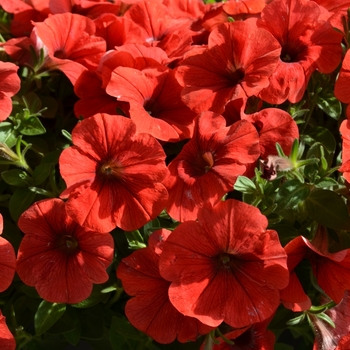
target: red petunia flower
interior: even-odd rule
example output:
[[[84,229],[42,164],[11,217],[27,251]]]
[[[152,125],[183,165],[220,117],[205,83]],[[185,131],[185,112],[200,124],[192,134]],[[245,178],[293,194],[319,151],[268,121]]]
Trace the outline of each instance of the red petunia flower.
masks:
[[[33,21],[41,22],[45,20],[48,16],[50,14],[49,5],[50,0],[25,0],[27,1],[19,0],[0,0],[0,6],[7,12],[13,14],[13,18],[11,21],[10,29],[12,34],[16,37],[29,36],[31,31],[33,27]]]
[[[350,120],[348,119],[342,122],[340,126],[340,131],[342,139],[342,165],[339,169],[340,172],[343,172],[343,176],[349,183],[350,181]],[[347,113],[350,112],[350,108],[348,106]]]
[[[237,177],[246,171],[246,164],[255,162],[260,154],[258,140],[258,133],[252,124],[246,121],[239,121],[229,127],[225,127],[225,120],[221,115],[216,115],[211,112],[207,112],[198,117],[193,138],[185,145],[180,153],[168,166],[170,174],[165,183],[169,193],[169,198],[166,209],[171,217],[180,221],[195,220],[199,209],[206,203],[216,204],[228,192],[232,190]]]
[[[173,60],[181,58],[190,48],[192,41],[192,34],[190,30],[192,21],[189,17],[176,18],[171,14],[167,6],[159,2],[153,1],[142,1],[132,6],[125,14],[124,17],[129,19],[135,23],[141,30],[141,32],[136,31],[128,33],[128,43],[137,43],[160,47],[167,53],[168,57]]]
[[[217,4],[213,7],[211,11],[207,12],[204,18],[203,25],[208,31],[212,31],[212,30],[216,25],[229,22],[229,17],[235,21],[241,21],[251,17],[259,17],[262,10],[266,4],[265,0],[228,0],[228,1]]]
[[[256,15],[260,14],[263,9],[266,5],[266,0],[229,0],[223,4],[223,8],[226,13],[234,18],[235,20],[244,19],[250,15]]]
[[[134,22],[130,19],[125,17],[118,17],[109,13],[105,13],[107,14],[103,14],[94,20],[96,27],[96,35],[104,38],[106,42],[107,46],[107,51],[112,50],[129,42],[135,43],[132,39],[135,36],[140,37],[142,31],[140,27]]]
[[[321,6],[329,11],[324,14],[332,26],[338,29],[342,32],[344,31],[344,24],[342,17],[347,17],[347,11],[350,6],[350,1],[348,0],[314,0],[315,2]]]
[[[29,286],[34,286],[42,298],[50,302],[65,303],[77,303],[87,298],[91,294],[93,283],[100,284],[109,280],[106,271],[113,258],[114,241],[111,235],[107,233],[103,234],[92,231],[80,226],[67,215],[64,201],[57,199],[49,199],[37,202],[22,214],[18,222],[18,226],[25,234],[19,248],[17,262],[17,272],[22,281]]]
[[[171,232],[167,230],[163,229],[153,233],[149,239],[147,248],[138,250],[122,260],[118,267],[117,276],[122,280],[124,291],[134,297],[127,302],[125,308],[125,312],[128,319],[133,326],[147,334],[160,343],[171,343],[177,338],[180,342],[195,341],[199,334],[205,334],[210,332],[214,328],[204,325],[195,318],[185,316],[176,310],[169,300],[168,293],[170,283],[161,277],[159,270],[159,256],[162,251],[164,243]]]
[[[108,13],[118,14],[121,7],[121,0],[114,0],[112,4],[109,0],[49,0],[49,7],[52,13],[54,14],[70,12],[79,14],[89,18],[94,19],[101,15]]]
[[[0,78],[1,82],[0,91],[0,122],[5,120],[10,114],[12,110],[12,102],[11,97],[15,95],[20,89],[21,83],[19,76],[17,75],[17,71],[19,67],[12,63],[8,62],[0,62]]]
[[[296,123],[289,113],[280,109],[274,108],[267,108],[252,114],[244,114],[242,119],[250,121],[256,128],[259,133],[259,143],[261,156],[264,160],[270,155],[277,155],[276,143],[279,143],[286,155],[289,155],[291,151],[292,145],[295,139],[299,139],[299,131]]]
[[[157,67],[151,67],[140,70],[133,68],[119,66],[112,71],[110,79],[106,87],[106,92],[110,95],[116,97],[119,101],[130,102],[130,108],[128,112],[131,118],[136,124],[137,132],[142,133],[148,133],[158,139],[164,141],[178,141],[192,136],[194,120],[196,114],[187,107],[181,99],[181,87],[175,78],[175,72],[159,64]]]
[[[223,114],[229,126],[230,125],[239,120],[248,120],[255,126],[259,134],[259,143],[261,155],[261,158],[266,159],[270,155],[277,155],[276,143],[279,143],[286,155],[289,155],[291,151],[292,145],[295,139],[299,139],[299,130],[296,123],[289,113],[281,109],[275,108],[269,108],[261,109],[262,105],[262,101],[259,98],[252,98],[246,102],[241,99],[230,102],[226,107],[225,113]],[[249,114],[251,109],[253,113]],[[245,113],[246,110],[248,114]]]
[[[0,292],[5,291],[11,284],[15,273],[16,265],[16,257],[14,249],[11,244],[5,238],[0,237]],[[3,218],[0,213],[0,235],[3,231]]]
[[[266,217],[262,215],[258,209],[245,203],[233,199],[218,203],[214,208],[203,208],[198,213],[198,221],[188,221],[181,224],[175,229],[164,244],[163,252],[160,257],[160,272],[163,277],[172,283],[169,288],[169,298],[173,305],[184,315],[195,317],[205,324],[215,327],[224,322],[235,328],[241,328],[265,320],[274,313],[280,302],[279,290],[283,288],[288,284],[289,274],[287,267],[287,256],[279,241],[277,232],[266,229],[268,223]]]
[[[342,299],[345,291],[350,289],[350,252],[348,249],[333,253],[328,253],[328,236],[326,230],[323,226],[320,226],[312,242],[302,236],[296,237],[285,246],[285,249],[288,255],[288,266],[289,264],[289,259],[293,259],[293,265],[296,266],[302,259],[307,258],[311,263],[313,273],[316,278],[319,285],[330,298],[338,304]]]
[[[6,323],[6,319],[2,314],[0,310],[0,348],[3,350],[15,350],[16,348],[16,343],[14,337],[8,328]]]
[[[87,118],[98,113],[117,114],[118,107],[123,111],[127,111],[130,105],[126,102],[118,101],[115,97],[108,95],[102,85],[102,80],[100,75],[95,71],[91,71],[85,70],[78,78],[74,86],[74,93],[81,99],[74,104],[74,111],[77,118],[82,117]]]
[[[280,292],[281,301],[285,307],[295,312],[298,312],[310,309],[312,304],[310,299],[304,290],[295,271],[294,270],[299,263],[303,258],[305,254],[305,247],[301,244],[296,250],[294,244],[287,244],[285,248],[288,258],[287,262],[290,273],[289,285]]]
[[[279,44],[270,33],[257,27],[254,20],[245,20],[247,21],[223,24],[218,26],[210,33],[208,47],[207,49],[197,48],[190,52],[188,57],[183,60],[178,68],[176,76],[179,82],[184,88],[182,92],[183,101],[193,110],[198,113],[208,110],[219,113],[223,112],[227,103],[238,98],[248,99],[247,98],[258,93],[269,84],[268,79],[273,72],[278,62],[281,48]]]
[[[224,341],[221,337],[216,339],[220,344],[213,344],[212,350],[274,350],[275,340],[276,337],[273,332],[266,329],[271,320],[270,318],[266,320],[255,324],[250,327],[246,327],[226,333],[224,335],[226,339],[231,340],[234,344],[230,344]],[[205,350],[204,343],[199,350]]]
[[[261,15],[262,19],[257,21],[258,26],[263,28],[272,33],[282,46],[281,56],[278,64],[273,74],[270,78],[270,85],[260,92],[259,97],[271,104],[280,104],[287,100],[293,103],[300,101],[305,91],[312,72],[317,69],[321,72],[326,74],[330,73],[337,67],[340,62],[342,53],[341,45],[342,35],[334,30],[330,24],[321,19],[321,9],[315,2],[306,0],[275,0],[268,4],[263,10]]]
[[[167,7],[170,13],[176,18],[187,17],[193,20],[197,20],[202,17],[207,10],[209,10],[212,5],[210,4],[205,4],[201,1],[185,0],[180,1],[178,0],[163,0],[163,4]]]
[[[65,13],[51,16],[41,23],[34,23],[35,27],[32,33],[32,40],[37,43],[37,49],[44,48],[48,51],[45,63],[45,67],[52,69],[57,69],[62,71],[74,85],[77,79],[85,69],[94,70],[97,68],[99,61],[106,50],[106,44],[104,39],[95,36],[95,25],[91,19],[75,14]]]
[[[338,78],[335,84],[334,93],[335,97],[341,101],[342,102],[348,104],[346,111],[347,118],[349,118],[350,119],[350,84],[349,85],[350,79],[350,51],[347,51],[343,60],[341,68],[339,74]]]
[[[62,198],[69,198],[66,204],[68,214],[81,225],[100,232],[109,232],[117,226],[128,231],[136,229],[153,219],[164,209],[168,196],[167,191],[162,183],[168,174],[165,162],[165,154],[161,146],[156,139],[147,134],[136,134],[136,125],[129,119],[124,117],[105,114],[98,114],[79,123],[72,132],[72,137],[74,146],[66,149],[62,153],[59,160],[61,174],[67,185],[67,189],[61,194]]]
[[[74,86],[74,90],[77,96],[81,98],[74,106],[74,110],[77,117],[82,116],[86,118],[98,113],[122,114],[116,110],[120,109],[125,115],[129,116],[129,101],[134,100],[138,93],[136,87],[134,93],[127,95],[130,97],[120,101],[116,98],[117,94],[113,93],[111,95],[107,94],[105,88],[109,83],[114,69],[118,67],[128,67],[140,70],[146,68],[162,66],[164,64],[168,63],[168,58],[164,51],[158,48],[145,46],[137,44],[126,44],[121,47],[107,53],[102,58],[96,71],[84,71],[77,80]],[[175,96],[173,94],[174,90],[170,95],[171,97],[165,104],[168,109],[173,110],[177,117],[181,113],[182,119],[186,119],[191,112],[182,102],[179,98],[181,87],[175,86]],[[159,123],[152,118],[151,119],[147,112],[146,117],[147,121]],[[140,116],[136,113],[132,114],[141,120],[145,117],[144,113]],[[159,110],[155,117],[160,117]],[[175,119],[176,124],[179,118]],[[122,87],[126,83],[122,82]],[[163,134],[164,130],[159,132]],[[117,86],[117,92],[119,87]],[[173,98],[177,95],[177,98]]]

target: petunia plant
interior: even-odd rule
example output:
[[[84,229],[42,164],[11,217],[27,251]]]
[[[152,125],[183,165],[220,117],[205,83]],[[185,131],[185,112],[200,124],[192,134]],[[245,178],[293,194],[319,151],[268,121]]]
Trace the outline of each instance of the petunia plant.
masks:
[[[350,346],[350,108],[350,1],[344,0],[109,0],[0,0],[0,350],[57,350],[74,348],[116,350],[150,349],[219,350],[349,350]]]

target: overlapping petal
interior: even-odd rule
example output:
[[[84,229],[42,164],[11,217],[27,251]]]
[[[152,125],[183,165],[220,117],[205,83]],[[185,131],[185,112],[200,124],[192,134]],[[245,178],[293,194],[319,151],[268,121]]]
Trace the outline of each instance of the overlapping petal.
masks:
[[[149,335],[157,341],[161,343],[169,343],[173,341],[177,338],[180,342],[194,341],[199,334],[207,334],[212,328],[202,324],[197,319],[184,316],[179,312],[175,308],[171,303],[168,296],[168,291],[170,283],[161,277],[159,271],[159,255],[161,254],[163,245],[170,233],[170,231],[163,229],[152,234],[149,239],[147,248],[136,251],[128,257],[123,259],[118,268],[117,275],[122,280],[125,291],[134,297],[127,302],[125,310],[126,315],[131,323],[137,328]]]

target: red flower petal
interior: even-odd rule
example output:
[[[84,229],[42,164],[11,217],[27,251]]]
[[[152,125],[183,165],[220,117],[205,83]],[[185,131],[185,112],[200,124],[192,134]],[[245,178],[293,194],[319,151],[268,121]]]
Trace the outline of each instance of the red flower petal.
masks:
[[[20,89],[21,82],[19,76],[17,75],[17,71],[19,67],[12,63],[8,62],[0,62],[0,78],[1,82],[0,91],[0,122],[6,119],[10,114],[12,110],[12,102],[11,97],[15,95]]]
[[[6,324],[6,319],[2,314],[0,310],[0,348],[3,350],[15,350],[16,348],[16,343],[14,337],[10,331],[9,330]]]
[[[5,238],[0,237],[0,292],[5,291],[11,284],[15,273],[16,265],[16,257],[14,249],[11,244]],[[0,235],[3,230],[3,218],[0,213]]]

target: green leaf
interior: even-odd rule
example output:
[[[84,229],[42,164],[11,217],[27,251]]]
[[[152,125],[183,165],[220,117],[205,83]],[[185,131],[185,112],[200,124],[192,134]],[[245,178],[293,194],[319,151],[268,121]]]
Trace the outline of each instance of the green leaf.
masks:
[[[19,131],[21,134],[30,136],[43,134],[47,131],[46,130],[37,116],[32,116],[22,121]]]
[[[294,318],[293,318],[286,322],[287,325],[289,326],[293,326],[298,324],[304,321],[305,317],[305,314],[304,313],[300,315]]]
[[[81,336],[81,324],[76,312],[72,307],[67,307],[67,309],[66,314],[69,315],[72,320],[74,325],[74,329],[71,331],[64,333],[64,336],[67,341],[71,344],[75,346],[78,344]]]
[[[36,334],[39,335],[43,334],[61,318],[64,313],[66,309],[66,304],[52,303],[43,300],[40,304],[34,318],[34,323]]]
[[[310,145],[314,144],[314,142],[318,142],[322,144],[330,154],[334,152],[336,147],[336,143],[335,139],[333,135],[329,130],[325,128],[320,126],[317,126],[310,129],[308,129],[306,135],[304,135],[304,141]]]
[[[275,343],[274,350],[295,350],[293,346],[285,344],[286,343],[277,343],[276,345]]]
[[[330,238],[329,243],[329,252],[331,253],[335,253],[345,249],[349,249],[350,247],[350,232],[349,232],[345,230],[340,230],[334,231],[330,229],[328,229],[328,233]]]
[[[129,248],[134,250],[137,249],[145,248],[146,246],[146,245],[142,236],[138,230],[133,230],[135,231],[125,232],[125,235],[129,245]]]
[[[319,188],[324,188],[334,186],[338,186],[338,182],[332,178],[326,177],[324,178],[316,184],[314,185]]]
[[[307,198],[310,193],[310,188],[307,184],[301,183],[298,179],[294,179],[284,183],[280,188],[276,196],[276,201],[278,205],[278,211],[286,209],[292,209],[301,202]]]
[[[49,163],[58,164],[58,162],[60,155],[62,151],[60,150],[56,150],[52,152],[51,152],[44,157],[41,162],[41,164],[45,163]]]
[[[54,164],[50,163],[42,163],[35,168],[33,173],[34,185],[36,186],[40,185],[47,179],[50,174],[50,173],[54,166]]]
[[[32,179],[28,173],[22,170],[18,169],[10,169],[12,170],[5,171],[1,173],[1,175],[4,181],[8,184],[13,186],[22,187],[26,187],[32,184]]]
[[[333,159],[333,153],[329,154],[329,152],[324,150],[324,149],[323,145],[319,142],[315,142],[309,149],[307,153],[307,156],[308,160],[311,159],[317,159],[321,161],[320,164],[322,166],[323,170],[327,170],[329,164],[330,167]]]
[[[110,341],[114,350],[118,350],[122,349],[129,350],[133,350],[138,348],[138,344],[142,343],[145,344],[147,340],[147,336],[136,329],[124,318],[113,316],[110,329],[109,336]]]
[[[14,221],[17,221],[21,215],[33,202],[35,198],[36,194],[28,189],[26,188],[18,188],[13,194],[10,199],[9,202],[9,209],[11,216]]]
[[[295,139],[292,145],[292,149],[290,153],[290,159],[293,165],[296,164],[297,161],[299,157],[299,140],[297,139]]]
[[[104,329],[104,316],[103,309],[100,304],[86,309],[80,309],[79,316],[81,324],[81,337],[88,339],[100,339],[103,337]]]
[[[31,287],[24,284],[21,284],[19,288],[20,291],[31,298],[37,298],[39,299],[40,297],[38,293],[34,287]]]
[[[325,322],[332,327],[335,328],[335,326],[334,322],[328,315],[324,313],[321,313],[316,315],[317,317]]]
[[[256,186],[255,185],[253,181],[248,178],[244,176],[238,176],[238,177],[234,185],[234,189],[240,192],[247,194],[249,193],[253,194],[257,192]]]
[[[90,296],[86,299],[80,302],[81,303],[72,304],[73,307],[81,309],[82,308],[89,308],[99,303],[104,300],[108,299],[108,295],[101,293],[102,287],[103,286],[98,285],[94,285],[93,290]]]
[[[318,107],[322,110],[328,115],[332,118],[337,120],[341,117],[342,109],[341,102],[336,98],[332,95],[324,96],[327,98],[323,98],[319,94],[316,102]]]
[[[74,346],[75,346],[79,343],[81,332],[80,323],[78,327],[77,325],[72,331],[64,333],[64,336],[67,341]]]
[[[71,143],[72,143],[72,135],[67,131],[63,129],[62,128],[61,132],[64,137]]]
[[[14,128],[14,125],[10,122],[6,122],[6,121],[0,123],[0,141],[1,143],[5,143],[7,146],[11,148],[16,144],[17,140],[17,132]]]
[[[148,241],[149,236],[155,231],[161,228],[161,225],[157,217],[153,220],[148,222],[143,226],[143,230],[145,237],[146,240]]]
[[[344,230],[350,230],[350,217],[348,213],[347,206],[339,195],[332,191],[328,190],[318,189],[314,189],[308,197],[304,202],[306,210],[311,218],[320,224],[327,227],[335,229]]]
[[[71,308],[69,313],[67,308],[66,310],[63,314],[62,317],[59,318],[56,323],[52,325],[49,330],[48,329],[46,333],[51,334],[63,334],[69,332],[74,331],[75,327],[75,326],[72,315],[72,310]]]
[[[299,235],[299,233],[297,229],[293,227],[293,225],[285,221],[281,221],[281,222],[269,226],[268,228],[277,231],[282,246],[284,246],[291,241],[291,240]]]

